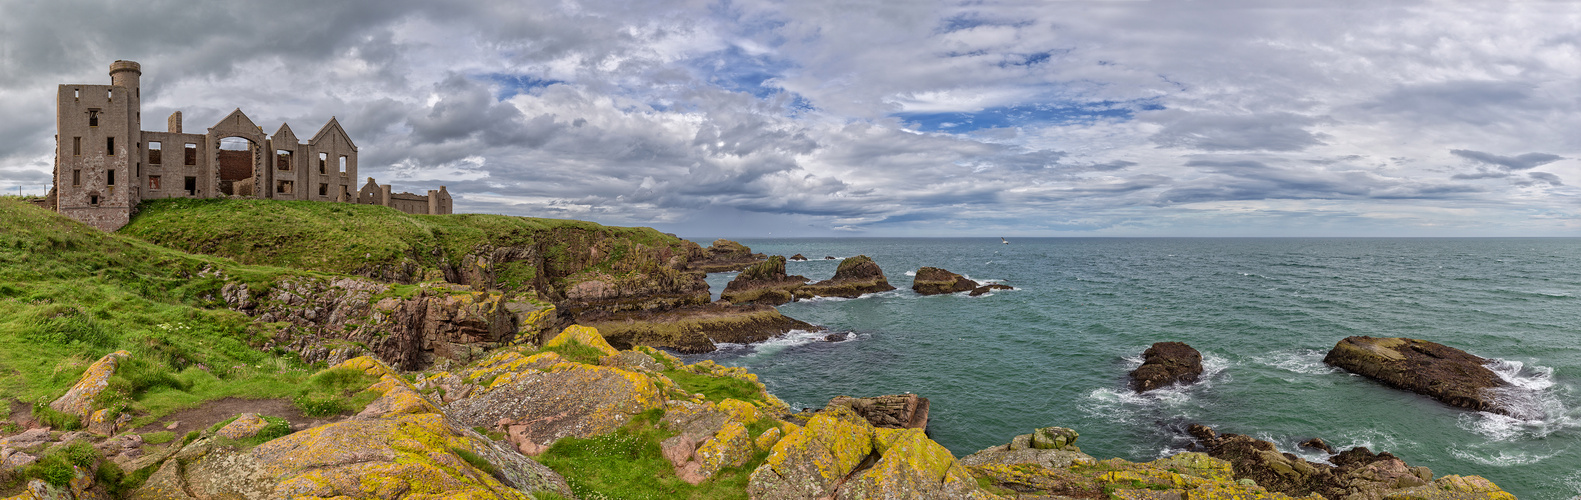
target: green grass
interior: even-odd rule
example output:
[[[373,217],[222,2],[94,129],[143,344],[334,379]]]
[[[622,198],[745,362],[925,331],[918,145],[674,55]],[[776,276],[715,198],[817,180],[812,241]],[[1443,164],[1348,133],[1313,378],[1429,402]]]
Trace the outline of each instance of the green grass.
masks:
[[[439,215],[410,215],[383,206],[270,200],[166,199],[145,202],[121,233],[182,251],[227,257],[244,264],[260,264],[335,273],[373,275],[388,269],[412,269],[409,281],[421,281],[440,275],[441,264],[458,264],[481,246],[538,248],[544,257],[542,269],[529,262],[512,262],[492,270],[502,291],[515,292],[545,286],[562,287],[567,279],[582,273],[604,273],[619,276],[637,272],[663,272],[662,264],[650,258],[638,258],[637,246],[684,254],[686,242],[650,228],[611,227],[582,221],[475,214]]]
[[[293,401],[304,415],[318,417],[332,416],[360,411],[379,396],[366,388],[378,382],[378,377],[367,374],[360,370],[349,368],[332,368],[316,373],[308,379]]]
[[[75,476],[73,465],[87,468],[103,457],[88,441],[74,441],[68,444],[55,446],[49,449],[35,462],[22,469],[18,475],[22,478],[37,478],[57,487],[64,486]]]
[[[498,466],[490,462],[485,458],[469,450],[458,448],[452,448],[452,451],[459,457],[476,468],[489,474],[502,481],[508,481],[501,470]]]
[[[157,445],[167,443],[172,441],[176,438],[174,432],[170,431],[157,431],[155,432],[147,433],[142,435],[144,442],[151,445]]]
[[[250,347],[262,332],[245,315],[224,308],[219,292],[228,280],[266,283],[301,271],[270,267],[241,265],[227,259],[183,253],[124,236],[104,233],[27,203],[0,198],[0,266],[0,397],[31,403],[46,403],[62,395],[91,363],[110,352],[123,349],[132,353],[98,403],[135,415],[134,425],[142,425],[168,413],[222,397],[288,397],[308,373],[306,366]]]
[[[542,351],[555,352],[564,358],[568,360],[591,365],[599,365],[601,359],[605,356],[604,352],[598,349],[573,340],[564,344],[542,349]]]
[[[585,439],[572,437],[560,439],[536,460],[564,475],[575,494],[584,500],[619,499],[747,499],[746,487],[751,471],[765,459],[766,453],[760,452],[743,466],[724,469],[714,477],[695,486],[676,477],[670,462],[661,455],[659,443],[673,434],[657,426],[663,410],[651,410],[640,415],[621,429],[610,434]]]
[[[667,370],[662,373],[673,381],[684,390],[690,393],[702,393],[708,401],[719,402],[725,399],[735,399],[748,402],[760,401],[764,399],[762,392],[758,387],[747,381],[729,377],[720,377],[698,374],[683,370]]]

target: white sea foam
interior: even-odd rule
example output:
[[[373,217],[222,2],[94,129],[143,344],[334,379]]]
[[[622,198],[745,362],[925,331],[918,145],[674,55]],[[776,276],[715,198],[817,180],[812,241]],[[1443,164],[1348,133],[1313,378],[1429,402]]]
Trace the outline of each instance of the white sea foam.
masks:
[[[1454,456],[1463,460],[1479,463],[1485,465],[1500,467],[1522,466],[1534,464],[1561,454],[1562,451],[1549,454],[1532,453],[1524,451],[1515,451],[1504,449],[1485,451],[1474,451],[1451,447],[1449,451]]]
[[[733,351],[749,351],[741,356],[749,358],[764,354],[772,354],[786,348],[818,342],[823,342],[824,337],[832,332],[820,331],[792,330],[784,334],[759,343],[751,344],[719,343],[715,345],[720,352]],[[857,341],[858,335],[853,332],[846,332],[846,338],[843,342]]]
[[[905,274],[904,275],[913,277],[917,275],[915,271],[907,271],[903,273]]]
[[[1167,386],[1137,394],[1128,387],[1109,387],[1094,389],[1079,406],[1089,416],[1118,423],[1126,423],[1157,420],[1161,417],[1172,418],[1191,418],[1196,416],[1200,406],[1193,395],[1218,383],[1230,380],[1227,370],[1231,362],[1210,352],[1202,352],[1204,370],[1196,383]],[[1133,370],[1143,363],[1140,354],[1121,358],[1127,363],[1126,371]]]
[[[1581,427],[1581,412],[1565,405],[1559,393],[1569,391],[1571,387],[1555,384],[1552,367],[1525,364],[1525,362],[1493,358],[1486,366],[1511,386],[1493,390],[1495,400],[1508,410],[1510,415],[1482,412],[1462,414],[1456,420],[1460,428],[1483,436],[1495,442],[1544,438],[1560,430]]]
[[[1347,450],[1354,447],[1365,447],[1374,452],[1403,449],[1415,445],[1414,441],[1374,428],[1345,429],[1328,442],[1337,450]]]
[[[1251,358],[1254,362],[1275,368],[1303,375],[1319,375],[1342,372],[1343,371],[1322,362],[1326,352],[1308,349],[1298,349],[1300,350],[1280,351],[1271,352],[1265,355]]]

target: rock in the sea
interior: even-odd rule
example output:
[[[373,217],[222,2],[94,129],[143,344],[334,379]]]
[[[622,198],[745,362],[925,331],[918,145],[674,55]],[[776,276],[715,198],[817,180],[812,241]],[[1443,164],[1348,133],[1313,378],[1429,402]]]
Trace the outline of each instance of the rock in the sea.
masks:
[[[915,292],[924,295],[934,295],[970,291],[978,288],[980,284],[963,276],[944,269],[932,267],[923,267],[916,271],[912,288]]]
[[[822,328],[783,315],[774,307],[767,305],[730,305],[715,303],[702,306],[693,306],[661,312],[632,312],[582,318],[583,324],[597,328],[609,343],[619,349],[627,349],[637,346],[663,347],[686,353],[699,353],[715,351],[717,342],[744,344],[761,342],[794,330],[814,332]]]
[[[836,260],[836,258],[832,256],[826,256],[825,255],[824,260]]]
[[[928,399],[914,394],[901,394],[856,398],[845,396],[838,396],[831,399],[824,410],[836,406],[848,407],[869,421],[874,427],[887,428],[912,428],[926,430],[930,405]]]
[[[733,271],[738,271],[763,260],[765,255],[758,253],[753,253],[750,248],[740,243],[725,239],[719,239],[714,241],[710,247],[706,248],[701,258],[691,260],[684,265],[685,270],[696,273],[711,273]]]
[[[808,259],[804,256],[801,254],[796,254],[789,258],[789,260],[794,261],[807,261]]]
[[[826,297],[834,297],[855,298],[867,293],[873,293],[894,290],[878,265],[865,255],[860,255],[843,260],[839,265],[833,278],[797,288],[795,294],[797,298]]]
[[[1324,439],[1314,437],[1298,444],[1302,447],[1309,448],[1322,451],[1333,456],[1336,452]]]
[[[66,394],[50,403],[51,408],[60,412],[76,416],[85,423],[94,409],[94,401],[104,389],[108,387],[110,377],[113,376],[120,362],[132,356],[128,351],[122,350],[105,355],[89,367],[76,384],[71,387]]]
[[[969,296],[979,296],[990,292],[994,290],[1014,290],[1012,286],[1000,284],[989,284],[985,285],[979,286],[969,291]]]
[[[1510,385],[1484,366],[1488,360],[1451,347],[1423,340],[1404,338],[1380,338],[1365,336],[1352,336],[1339,341],[1325,358],[1324,362],[1393,387],[1432,397],[1450,405],[1473,410],[1507,414],[1512,412],[1497,399],[1498,389]]]
[[[788,276],[785,269],[786,259],[777,255],[747,268],[730,281],[721,295],[721,300],[736,304],[755,304],[778,305],[796,300],[796,290],[806,284],[808,279],[801,276]]]
[[[1189,345],[1179,342],[1160,342],[1154,344],[1144,352],[1144,363],[1130,374],[1132,388],[1138,392],[1144,392],[1177,383],[1188,383],[1195,382],[1203,371],[1201,354]]]
[[[1363,447],[1353,448],[1330,457],[1331,464],[1309,462],[1290,453],[1282,453],[1271,443],[1239,434],[1219,433],[1205,426],[1192,424],[1187,432],[1197,439],[1197,444],[1212,457],[1230,461],[1237,479],[1250,479],[1262,487],[1293,496],[1304,496],[1315,493],[1327,498],[1362,499],[1511,499],[1515,498],[1480,477],[1446,476],[1435,481],[1430,470],[1425,467],[1412,467],[1388,452],[1374,453]]]
[[[846,340],[852,335],[848,332],[839,332],[837,333],[831,333],[824,336],[823,339],[826,342],[841,342]]]

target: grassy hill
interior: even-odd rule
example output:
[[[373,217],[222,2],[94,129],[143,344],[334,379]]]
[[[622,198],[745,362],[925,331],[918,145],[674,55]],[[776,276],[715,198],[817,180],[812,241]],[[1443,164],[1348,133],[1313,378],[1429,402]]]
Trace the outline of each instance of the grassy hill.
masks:
[[[685,255],[697,245],[649,228],[609,227],[590,222],[477,214],[437,215],[409,215],[384,206],[271,200],[171,199],[147,202],[120,233],[182,251],[230,258],[237,262],[367,276],[402,283],[444,279],[448,273],[454,282],[487,252],[498,248],[526,249],[537,253],[536,258],[508,259],[489,271],[495,286],[508,292],[563,289],[567,279],[586,272],[619,275],[652,268],[655,254]]]
[[[288,358],[249,347],[249,338],[255,333],[247,316],[222,308],[216,298],[225,278],[264,283],[297,271],[275,267],[242,265],[228,259],[188,254],[127,237],[102,232],[17,199],[0,199],[0,278],[0,397],[24,403],[45,403],[63,393],[95,359],[121,348],[134,354],[134,363],[113,381],[118,405],[149,420],[175,409],[226,396],[284,397],[309,374],[305,367]]]

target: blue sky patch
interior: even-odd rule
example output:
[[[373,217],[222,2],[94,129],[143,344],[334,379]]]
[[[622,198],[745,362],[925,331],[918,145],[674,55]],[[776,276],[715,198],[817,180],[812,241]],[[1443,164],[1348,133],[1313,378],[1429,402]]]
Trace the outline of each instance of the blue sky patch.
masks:
[[[529,92],[530,90],[564,82],[559,80],[541,79],[533,76],[501,73],[478,74],[477,78],[495,83],[501,86],[496,99],[503,101],[521,93]]]
[[[1111,118],[1130,119],[1138,110],[1159,110],[1165,108],[1151,99],[1136,101],[1104,101],[1092,103],[1074,103],[1015,105],[986,108],[976,112],[914,113],[900,113],[893,115],[913,125],[917,130],[931,132],[966,132],[983,129],[1038,125],[1055,125],[1092,122],[1101,119]]]

